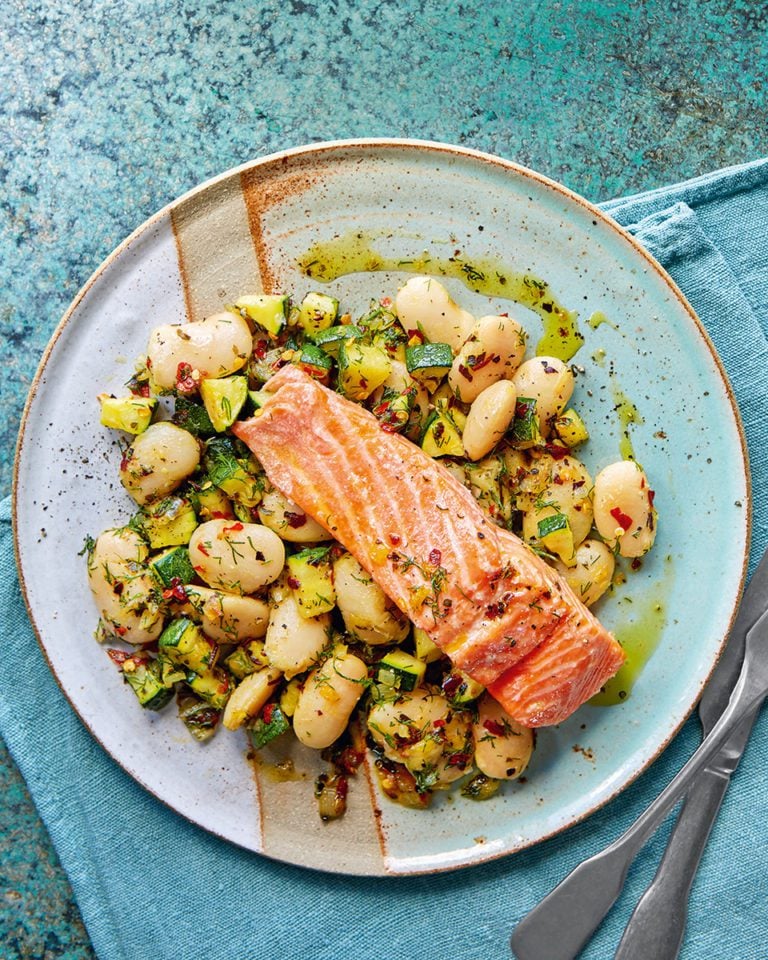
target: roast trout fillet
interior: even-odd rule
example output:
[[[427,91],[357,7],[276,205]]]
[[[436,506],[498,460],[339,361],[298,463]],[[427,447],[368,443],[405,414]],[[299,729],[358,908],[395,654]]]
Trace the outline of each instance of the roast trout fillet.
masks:
[[[295,366],[285,366],[267,382],[268,399],[255,417],[232,428],[259,459],[271,483],[332,534],[372,576],[392,602],[451,658],[453,664],[487,687],[513,719],[528,726],[559,723],[591,696],[617,671],[624,658],[622,649],[556,573],[513,534],[499,528],[485,514],[468,490],[437,462],[405,438],[382,430],[378,421],[362,407],[325,388]]]

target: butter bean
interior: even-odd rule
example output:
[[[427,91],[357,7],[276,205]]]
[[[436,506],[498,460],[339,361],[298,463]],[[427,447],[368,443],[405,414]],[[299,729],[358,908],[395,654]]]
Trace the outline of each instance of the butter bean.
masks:
[[[200,447],[195,437],[187,431],[169,422],[163,421],[151,425],[133,441],[120,467],[120,480],[124,487],[138,504],[143,505],[152,500],[161,498],[174,490],[197,469],[200,459]]]
[[[472,315],[457,305],[443,285],[433,278],[424,276],[412,277],[398,292],[395,301],[397,314],[404,329],[410,334],[421,331],[429,342],[449,343],[456,354],[470,333],[475,323]]]
[[[332,535],[316,521],[293,502],[279,491],[274,488],[265,493],[258,508],[260,522],[277,534],[284,541],[294,543],[309,543],[333,539]]]
[[[555,563],[555,567],[579,599],[588,606],[594,604],[610,586],[615,568],[615,562],[613,554],[606,544],[596,539],[586,539],[575,550],[575,564],[570,567],[559,561]]]
[[[280,671],[271,667],[267,667],[244,678],[238,685],[230,696],[223,713],[222,720],[223,726],[230,730],[237,729],[250,718],[255,716],[271,697],[275,687],[282,677]]]
[[[611,549],[617,545],[619,553],[623,556],[632,558],[641,556],[647,552],[653,544],[656,533],[656,512],[653,506],[653,494],[646,475],[640,466],[633,461],[623,460],[609,465],[599,472],[595,480],[593,501],[595,527]]]
[[[491,384],[501,379],[511,379],[522,361],[525,351],[525,332],[519,323],[512,318],[499,316],[484,316],[478,320],[469,339],[464,343],[454,361],[448,376],[448,383],[453,393],[466,403],[470,403]]]
[[[543,437],[549,436],[553,419],[561,413],[569,401],[574,389],[574,380],[572,371],[563,361],[552,357],[536,357],[522,363],[512,378],[516,388],[518,398],[528,398],[537,400],[536,412],[539,420],[539,428]]]
[[[517,393],[513,382],[506,380],[499,380],[489,386],[475,399],[470,408],[462,437],[466,455],[473,460],[479,460],[491,451],[500,440],[514,419]]]
[[[176,385],[179,363],[185,363],[199,373],[200,379],[222,377],[241,369],[246,363],[252,352],[252,335],[247,322],[241,316],[225,311],[197,322],[178,325],[162,325],[151,332],[147,350],[152,384],[159,391],[172,390]]]
[[[328,642],[331,629],[331,619],[328,613],[308,618],[302,616],[292,590],[281,580],[270,589],[270,616],[264,642],[265,653],[271,665],[282,671],[288,679],[308,669],[319,657]]]
[[[324,749],[336,741],[344,732],[352,712],[364,692],[368,669],[364,661],[350,653],[335,651],[323,664],[309,675],[300,693],[293,718],[294,733],[303,745],[317,749]]]
[[[216,519],[201,524],[194,532],[189,543],[189,554],[195,570],[209,586],[234,594],[248,594],[253,593],[275,580],[281,573],[285,560],[285,552],[283,544],[279,537],[265,526],[222,519]]]
[[[479,702],[477,719],[473,724],[473,735],[475,746],[475,763],[480,771],[489,777],[496,779],[516,779],[523,773],[529,762],[534,744],[532,731],[518,723],[506,714],[500,704],[486,693]]]

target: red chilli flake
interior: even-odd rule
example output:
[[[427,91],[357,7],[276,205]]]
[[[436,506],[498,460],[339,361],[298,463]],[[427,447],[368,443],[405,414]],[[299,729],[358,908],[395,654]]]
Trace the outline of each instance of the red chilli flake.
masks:
[[[655,491],[649,488],[648,493],[648,498],[650,507],[653,508],[655,496]]]
[[[461,677],[455,674],[450,674],[444,681],[442,685],[442,690],[449,698],[454,696],[458,691],[462,681]]]
[[[204,556],[209,557],[210,555],[206,549],[202,544],[198,544],[197,546],[197,550],[203,554]],[[194,568],[197,569],[199,568]]]
[[[233,532],[239,532],[243,530],[243,524],[240,522],[238,522],[226,527],[222,529],[224,533]]]
[[[545,451],[551,455],[556,460],[561,459],[568,455],[569,451],[568,447],[548,443],[545,446]]]
[[[396,534],[390,534],[389,539],[392,545],[395,546],[399,545],[401,542],[401,537]]]
[[[621,511],[621,510],[618,506],[610,511],[610,515],[614,518],[625,533],[632,525],[632,519]]]
[[[502,725],[496,721],[488,717],[483,723],[483,727],[495,736],[503,736],[505,731]]]
[[[431,565],[435,566],[439,566],[441,559],[442,555],[440,549],[435,548],[430,551],[428,556],[428,560]]]
[[[187,596],[185,588],[179,577],[174,577],[171,581],[170,587],[164,590],[162,594],[163,599],[166,600],[174,599],[183,603],[187,598]]]
[[[285,511],[284,515],[290,527],[295,529],[303,526],[306,524],[307,520],[306,514],[302,513],[297,513],[289,511]]]
[[[176,387],[179,392],[184,393],[194,393],[199,386],[193,376],[193,370],[190,364],[185,362],[180,362],[177,367],[176,380]]]
[[[289,575],[287,578],[287,583],[290,588],[295,590],[299,589],[301,585],[300,581],[296,578]]]
[[[452,755],[448,758],[447,763],[450,766],[465,767],[470,761],[470,755],[467,753],[457,753]]]
[[[269,724],[272,722],[274,713],[276,706],[274,703],[269,703],[263,708],[262,716],[264,723]]]

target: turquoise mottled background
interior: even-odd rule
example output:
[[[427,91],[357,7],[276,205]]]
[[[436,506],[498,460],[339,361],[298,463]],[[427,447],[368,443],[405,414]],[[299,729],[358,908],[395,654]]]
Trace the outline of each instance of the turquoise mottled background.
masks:
[[[668,0],[463,3],[287,0],[279,3],[122,0],[85,3],[2,0],[0,8],[0,325],[4,369],[0,382],[0,494],[10,490],[14,443],[24,398],[45,344],[69,301],[110,250],[152,212],[197,183],[254,156],[317,140],[362,136],[406,136],[454,142],[503,155],[550,175],[594,201],[651,188],[768,153],[768,106],[764,57],[768,4],[754,0]],[[0,756],[0,944],[3,960],[93,957],[63,874],[14,766],[4,751]]]

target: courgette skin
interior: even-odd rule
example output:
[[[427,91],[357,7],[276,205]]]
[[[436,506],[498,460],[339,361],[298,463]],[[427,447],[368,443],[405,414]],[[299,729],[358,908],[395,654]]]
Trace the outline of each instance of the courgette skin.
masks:
[[[399,649],[395,649],[386,653],[379,662],[376,669],[376,677],[378,682],[398,690],[409,692],[415,689],[423,680],[426,668],[425,662]]]
[[[173,621],[165,628],[158,641],[158,651],[160,658],[169,662],[178,667],[184,667],[198,674],[203,673],[211,669],[215,663],[218,652],[218,648],[202,631],[194,622],[186,618],[180,618]]]
[[[163,588],[170,588],[174,585],[174,581],[183,585],[192,582],[196,576],[186,546],[177,546],[152,559],[149,564],[152,571],[159,581]]]
[[[206,438],[214,435],[216,431],[204,406],[179,393],[175,399],[175,409],[171,421],[199,438]]]
[[[258,750],[290,729],[290,722],[282,710],[279,704],[273,702],[265,705],[256,718],[248,727],[248,735],[254,749]]]

